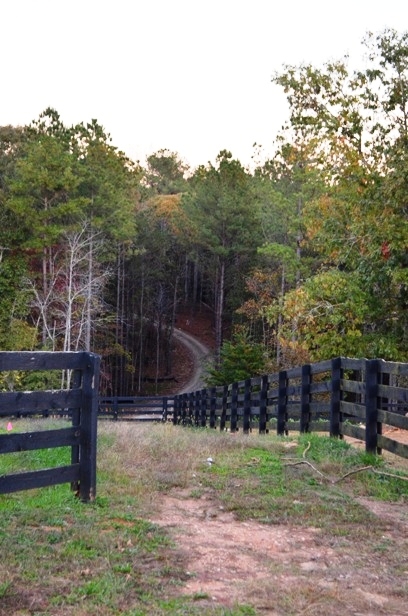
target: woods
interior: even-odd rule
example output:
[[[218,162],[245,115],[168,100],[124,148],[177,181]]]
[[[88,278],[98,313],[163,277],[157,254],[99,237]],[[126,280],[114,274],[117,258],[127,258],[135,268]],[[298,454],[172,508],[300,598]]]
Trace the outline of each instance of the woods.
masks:
[[[234,379],[234,365],[239,379],[312,361],[326,360],[341,355],[407,362],[408,248],[408,34],[387,30],[376,35],[368,35],[363,43],[368,55],[364,67],[352,71],[346,58],[320,66],[286,66],[272,78],[286,93],[291,118],[277,138],[274,158],[247,170],[229,151],[221,151],[215,161],[190,170],[178,154],[164,149],[149,156],[145,166],[130,160],[112,144],[108,132],[95,120],[68,127],[55,109],[47,109],[27,127],[0,126],[0,350],[86,350],[102,355],[101,393],[105,395],[131,395],[159,389],[160,378],[172,374],[173,334],[180,308],[196,313],[203,304],[213,312],[215,353],[208,381],[216,385]],[[3,375],[0,388],[12,390],[24,387],[25,373]]]

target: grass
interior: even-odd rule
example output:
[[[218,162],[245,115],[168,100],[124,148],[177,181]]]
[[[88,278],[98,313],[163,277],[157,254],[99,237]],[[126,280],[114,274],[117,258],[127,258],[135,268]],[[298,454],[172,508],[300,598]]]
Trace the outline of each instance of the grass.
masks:
[[[186,556],[163,529],[147,520],[156,512],[161,496],[173,489],[187,490],[191,497],[199,499],[208,489],[223,509],[233,512],[239,520],[254,520],[271,525],[283,524],[323,529],[335,541],[350,546],[361,537],[362,530],[372,546],[372,555],[389,561],[404,580],[407,576],[400,555],[393,540],[384,536],[384,526],[358,503],[358,496],[403,503],[408,500],[407,481],[367,471],[345,476],[352,471],[371,464],[378,471],[390,471],[382,458],[369,457],[344,442],[310,434],[299,437],[246,436],[161,425],[136,425],[103,422],[100,426],[98,440],[98,494],[94,503],[82,504],[65,485],[0,496],[2,559],[0,565],[0,614],[60,616],[65,615],[181,615],[248,616],[260,614],[253,605],[237,605],[229,609],[214,605],[206,594],[184,595],[183,584],[188,578]],[[64,464],[69,458],[69,448],[0,456],[0,475],[18,469]],[[298,613],[282,604],[289,599],[280,598],[282,613]],[[24,424],[15,424],[14,429],[25,429]],[[44,420],[49,427],[55,427],[50,420]]]

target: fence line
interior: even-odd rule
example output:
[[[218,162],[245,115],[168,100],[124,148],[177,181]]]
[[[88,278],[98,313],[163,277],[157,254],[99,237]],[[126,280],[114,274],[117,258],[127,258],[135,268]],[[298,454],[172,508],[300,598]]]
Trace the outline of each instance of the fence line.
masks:
[[[173,406],[174,402],[174,396],[104,396],[99,398],[98,419],[107,419],[133,421],[160,421],[167,420],[167,417]]]
[[[173,424],[229,429],[233,432],[241,427],[245,434],[256,427],[261,434],[276,429],[278,435],[288,434],[289,430],[310,431],[327,431],[330,435],[338,437],[350,436],[364,441],[367,452],[376,453],[383,449],[408,459],[408,446],[384,435],[383,426],[408,430],[408,364],[364,359],[338,358],[332,360],[307,365],[222,386],[174,396]]]
[[[94,500],[96,492],[96,454],[98,386],[100,358],[92,353],[80,352],[0,352],[0,371],[72,371],[72,387],[68,390],[55,390],[0,392],[0,418],[31,417],[38,415],[52,414],[70,417],[72,425],[68,428],[20,433],[11,432],[0,435],[0,454],[49,448],[64,447],[71,447],[71,464],[63,466],[13,474],[0,477],[0,494],[70,482],[72,488],[83,501]]]

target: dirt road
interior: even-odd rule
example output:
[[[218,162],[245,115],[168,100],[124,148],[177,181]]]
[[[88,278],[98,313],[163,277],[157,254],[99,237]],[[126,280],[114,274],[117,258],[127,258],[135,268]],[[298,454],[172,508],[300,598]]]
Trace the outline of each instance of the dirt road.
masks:
[[[175,338],[187,348],[193,359],[194,363],[194,370],[190,379],[178,393],[183,393],[195,391],[203,388],[204,384],[202,379],[204,371],[205,363],[209,358],[211,353],[209,348],[198,340],[198,339],[191,335],[178,329],[175,329],[173,334]]]

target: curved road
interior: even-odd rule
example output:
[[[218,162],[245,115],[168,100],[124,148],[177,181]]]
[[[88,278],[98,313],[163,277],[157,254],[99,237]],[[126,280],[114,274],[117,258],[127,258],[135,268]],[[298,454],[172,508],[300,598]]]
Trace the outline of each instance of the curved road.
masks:
[[[194,359],[194,373],[188,383],[186,383],[182,390],[181,390],[176,393],[184,393],[196,391],[203,388],[204,384],[202,378],[204,371],[204,363],[209,357],[211,353],[210,349],[193,336],[176,328],[173,333],[173,336],[189,350]]]

